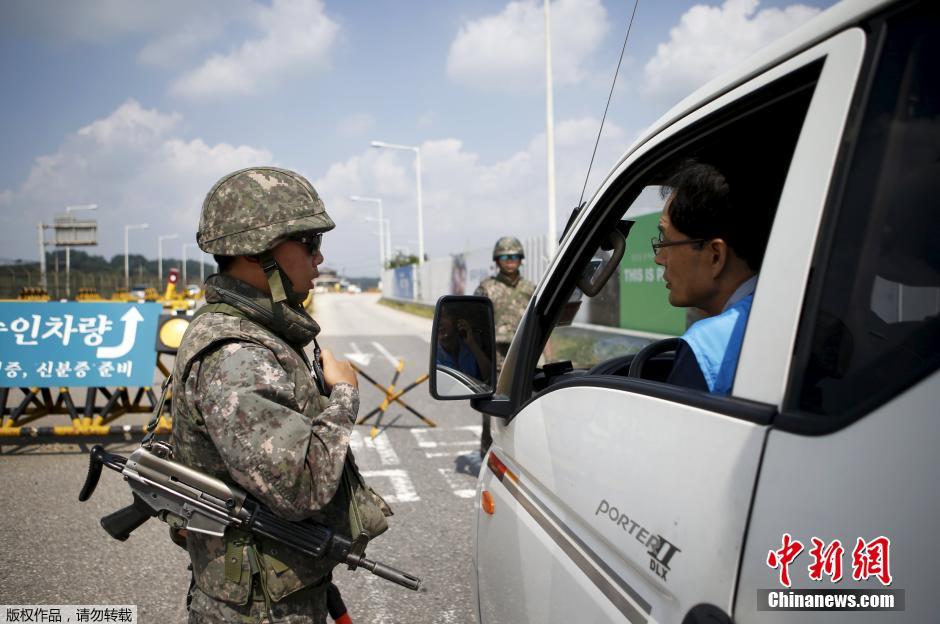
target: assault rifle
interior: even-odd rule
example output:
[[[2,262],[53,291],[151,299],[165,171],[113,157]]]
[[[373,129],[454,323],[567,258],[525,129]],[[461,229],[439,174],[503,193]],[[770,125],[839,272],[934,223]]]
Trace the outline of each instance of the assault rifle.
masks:
[[[415,591],[419,589],[421,579],[365,557],[364,546],[332,531],[329,527],[312,521],[292,522],[279,518],[243,490],[168,459],[171,449],[166,443],[153,443],[149,450],[143,446],[134,451],[128,458],[105,451],[100,444],[92,448],[88,475],[79,497],[80,502],[88,500],[97,486],[103,466],[121,473],[129,484],[133,495],[133,504],[101,518],[101,526],[114,538],[124,542],[135,529],[154,516],[177,528],[222,538],[226,527],[235,527],[277,541],[313,558],[325,557],[348,565],[350,569],[361,567],[380,577]]]

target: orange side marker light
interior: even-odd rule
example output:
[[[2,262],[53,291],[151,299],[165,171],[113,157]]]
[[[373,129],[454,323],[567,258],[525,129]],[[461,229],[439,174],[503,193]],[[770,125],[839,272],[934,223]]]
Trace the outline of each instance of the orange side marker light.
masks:
[[[483,490],[481,497],[481,506],[484,511],[489,515],[493,515],[495,510],[495,505],[494,500],[492,495],[489,491]]]

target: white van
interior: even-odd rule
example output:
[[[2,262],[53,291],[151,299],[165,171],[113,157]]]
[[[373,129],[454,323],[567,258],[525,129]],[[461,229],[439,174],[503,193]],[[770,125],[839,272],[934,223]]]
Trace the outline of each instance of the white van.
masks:
[[[431,369],[432,391],[438,399],[470,399],[474,408],[493,417],[493,444],[481,470],[477,494],[473,580],[480,622],[773,622],[940,621],[940,541],[940,374],[940,3],[933,1],[885,2],[856,0],[836,6],[680,103],[630,149],[567,228],[556,257],[527,308],[495,388],[435,362],[441,313],[469,318],[479,341],[492,348],[492,311],[488,301],[470,297],[441,298],[435,319]],[[718,164],[754,191],[754,210],[765,211],[772,225],[730,396],[717,396],[665,384],[674,341],[614,357],[568,325],[583,293],[600,295],[618,282],[607,278],[624,252],[618,244],[640,196],[649,197],[678,162],[690,156]],[[880,611],[767,610],[768,608],[860,604],[879,599]],[[831,598],[806,598],[807,590],[825,590]],[[780,563],[796,550],[795,541],[804,547],[786,567]]]

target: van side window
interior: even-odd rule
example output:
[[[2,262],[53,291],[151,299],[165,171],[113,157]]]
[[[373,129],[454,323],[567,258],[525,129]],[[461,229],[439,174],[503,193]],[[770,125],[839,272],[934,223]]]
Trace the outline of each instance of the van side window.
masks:
[[[921,3],[919,8],[888,20],[884,40],[845,181],[844,190],[829,234],[830,246],[821,245],[817,252],[818,306],[805,320],[801,333],[794,402],[798,409],[816,414],[851,416],[868,412],[937,369],[940,364],[940,92],[940,19],[936,3]]]
[[[575,375],[631,377],[666,383],[670,376],[676,356],[677,336],[683,335],[689,326],[706,317],[706,312],[690,307],[672,306],[665,278],[665,262],[658,262],[656,248],[663,249],[660,258],[685,251],[680,240],[664,240],[659,221],[667,201],[674,172],[690,159],[716,170],[726,181],[739,206],[748,206],[747,226],[739,229],[749,235],[736,239],[746,242],[758,269],[764,248],[823,63],[817,59],[734,102],[692,126],[671,142],[672,147],[643,178],[632,182],[628,188],[613,190],[596,238],[608,234],[620,220],[632,221],[623,258],[613,276],[595,297],[583,296],[575,289],[549,335],[532,383],[536,393]],[[612,256],[600,244],[583,270],[590,275]],[[686,242],[698,245],[692,236]]]
[[[659,186],[646,186],[630,205],[624,218],[634,221],[626,239],[626,252],[615,273],[595,297],[585,297],[576,288],[563,319],[556,326],[544,350],[545,362],[570,361],[575,369],[589,369],[602,361],[636,352],[651,342],[668,336],[681,334],[685,327],[685,311],[669,307],[662,269],[655,264],[649,242],[656,232],[656,224],[663,205]],[[608,261],[612,253],[598,247],[584,273],[592,276],[599,265]],[[631,303],[623,304],[624,297]]]

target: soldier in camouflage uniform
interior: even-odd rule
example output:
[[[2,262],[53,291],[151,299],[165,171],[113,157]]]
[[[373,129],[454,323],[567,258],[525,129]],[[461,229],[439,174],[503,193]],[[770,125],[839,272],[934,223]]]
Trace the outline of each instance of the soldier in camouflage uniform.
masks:
[[[320,393],[304,349],[319,333],[319,326],[301,307],[324,258],[318,248],[323,233],[335,227],[315,189],[299,174],[269,166],[236,171],[217,182],[204,201],[197,238],[201,250],[214,255],[222,272],[206,279],[206,305],[198,312],[181,342],[174,369],[173,434],[175,459],[215,477],[241,486],[280,516],[293,521],[312,518],[350,535],[351,499],[360,500],[365,531],[373,537],[385,529],[386,505],[363,483],[347,446],[359,405],[357,379],[350,365],[323,351],[320,381],[329,397]],[[190,622],[261,622],[318,623],[326,621],[326,592],[334,562],[308,559],[280,545],[230,530],[221,538],[190,531],[183,537],[192,562],[194,585],[191,595]]]
[[[474,295],[486,296],[493,302],[495,321],[497,372],[498,376],[510,344],[527,306],[535,290],[535,285],[521,276],[519,269],[525,256],[523,247],[520,241],[513,237],[502,237],[497,241],[493,251],[493,258],[499,270],[496,276],[484,279],[475,290]],[[489,416],[484,414],[481,441],[481,455],[486,453],[492,441]]]

